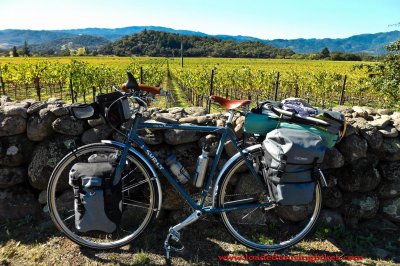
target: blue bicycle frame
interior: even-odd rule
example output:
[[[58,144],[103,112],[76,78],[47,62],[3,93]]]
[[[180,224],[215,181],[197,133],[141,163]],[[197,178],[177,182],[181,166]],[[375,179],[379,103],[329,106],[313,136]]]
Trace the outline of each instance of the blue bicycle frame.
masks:
[[[261,182],[258,175],[251,162],[246,157],[237,144],[237,139],[232,129],[232,124],[228,121],[226,127],[188,125],[174,124],[156,123],[140,122],[141,115],[139,111],[133,120],[131,128],[124,143],[120,162],[116,170],[116,174],[119,176],[123,169],[129,149],[131,149],[131,142],[136,143],[138,147],[142,150],[167,179],[178,191],[193,209],[201,212],[202,213],[217,213],[240,209],[253,208],[264,206],[271,206],[273,203],[237,204],[233,206],[219,208],[209,207],[204,207],[205,200],[209,190],[211,182],[223,150],[225,141],[229,138],[235,148],[245,160],[246,165],[250,170],[253,176]],[[167,169],[164,165],[161,164],[157,158],[140,137],[136,134],[137,130],[142,128],[157,129],[175,129],[202,132],[215,133],[221,134],[221,136],[214,160],[210,171],[203,186],[200,200],[196,203],[186,191],[176,180]]]

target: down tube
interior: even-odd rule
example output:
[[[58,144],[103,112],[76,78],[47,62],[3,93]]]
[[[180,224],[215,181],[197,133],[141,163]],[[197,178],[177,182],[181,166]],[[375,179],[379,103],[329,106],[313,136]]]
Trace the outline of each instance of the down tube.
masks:
[[[143,150],[148,157],[157,167],[167,179],[189,204],[192,208],[196,210],[200,210],[201,209],[200,205],[196,204],[195,202],[190,196],[179,184],[176,180],[163,165],[159,162],[157,158],[147,146],[138,136],[134,135],[131,139],[137,144],[138,144],[141,150]]]

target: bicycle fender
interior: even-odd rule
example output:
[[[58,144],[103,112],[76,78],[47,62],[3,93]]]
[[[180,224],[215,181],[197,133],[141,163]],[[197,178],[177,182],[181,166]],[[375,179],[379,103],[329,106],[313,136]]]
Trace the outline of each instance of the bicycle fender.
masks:
[[[227,161],[219,173],[216,179],[215,184],[213,188],[212,195],[212,207],[215,208],[216,199],[220,183],[222,178],[230,168],[233,163],[241,157],[241,154],[238,152]],[[242,150],[242,153],[245,154],[254,150],[259,149],[261,148],[261,144],[257,144]]]
[[[157,211],[156,218],[158,218],[159,213],[161,209],[162,203],[162,191],[158,175],[157,174],[151,163],[148,161],[146,157],[137,150],[132,147],[130,147],[129,152],[134,154],[135,155],[147,166],[156,182],[158,194],[158,198]],[[113,145],[122,148],[124,148],[124,144],[120,142],[107,140],[103,140],[100,142]]]

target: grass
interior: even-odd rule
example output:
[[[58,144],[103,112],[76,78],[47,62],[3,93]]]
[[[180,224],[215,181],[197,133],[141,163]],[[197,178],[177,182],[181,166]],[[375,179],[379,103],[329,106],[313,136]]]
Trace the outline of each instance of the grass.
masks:
[[[141,237],[131,244],[119,249],[104,251],[98,251],[80,247],[64,237],[52,224],[47,218],[34,219],[29,218],[17,221],[10,221],[0,224],[0,265],[165,265],[163,242],[171,224],[166,220],[154,221]],[[302,255],[352,255],[363,256],[363,261],[335,261],[329,262],[319,261],[315,263],[327,265],[396,265],[393,261],[375,258],[371,248],[378,246],[387,250],[398,256],[400,244],[397,234],[383,234],[374,232],[352,231],[319,227],[312,236],[293,247],[280,253],[287,256]],[[240,265],[252,263],[247,261],[224,262],[218,260],[218,256],[234,255],[239,256],[260,256],[264,253],[255,252],[236,242],[227,232],[220,221],[213,220],[200,220],[183,231],[183,238],[182,243],[187,247],[183,253],[173,253],[172,265]],[[271,262],[271,265],[292,265],[290,261]],[[309,262],[303,262],[304,266]]]

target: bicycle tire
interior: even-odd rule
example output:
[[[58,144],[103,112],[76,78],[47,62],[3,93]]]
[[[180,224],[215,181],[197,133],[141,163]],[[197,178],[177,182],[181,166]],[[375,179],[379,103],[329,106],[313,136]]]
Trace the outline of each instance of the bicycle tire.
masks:
[[[322,204],[321,186],[317,180],[314,195],[314,199],[311,205],[313,209],[309,205],[303,206],[277,206],[271,209],[258,208],[237,210],[225,212],[221,212],[221,218],[228,232],[238,241],[244,245],[255,250],[267,252],[283,250],[296,244],[306,237],[312,230],[316,223]],[[265,200],[269,196],[265,194],[266,189],[260,187],[261,185],[251,173],[243,174],[239,169],[243,170],[243,166],[249,171],[242,156],[238,157],[230,166],[222,177],[217,195],[218,207],[223,207],[227,202],[241,200],[248,198],[250,194],[254,194],[260,199]],[[304,227],[288,239],[276,240],[272,239],[273,234],[272,230],[280,220],[284,220],[286,226],[292,226],[298,228],[304,225]],[[287,220],[290,215],[290,207],[303,208],[309,216],[301,221],[295,221]],[[253,161],[257,171],[261,171],[261,160],[262,152],[258,149],[251,151],[246,155]],[[276,238],[282,237],[282,231],[278,230]],[[261,234],[257,235],[256,228],[260,229]],[[238,194],[234,192],[244,191]],[[286,215],[286,219],[281,217]],[[286,212],[282,211],[286,208]]]
[[[125,206],[123,214],[126,218],[118,227],[115,233],[109,234],[98,232],[80,233],[75,230],[70,216],[64,214],[74,212],[70,197],[61,197],[66,194],[71,193],[72,187],[68,188],[66,184],[67,173],[69,169],[75,162],[83,160],[92,154],[97,153],[112,153],[118,150],[121,151],[121,148],[107,143],[96,143],[80,147],[65,156],[58,164],[55,168],[50,178],[48,185],[48,192],[47,196],[49,211],[52,220],[58,229],[71,240],[81,246],[97,249],[109,249],[121,247],[126,245],[138,237],[145,229],[151,220],[156,209],[155,206],[159,195],[155,188],[155,182],[150,170],[142,160],[130,151],[127,156],[127,163],[135,169],[129,168],[129,175],[125,175],[123,182],[123,206]],[[137,226],[129,224],[131,221],[129,217],[135,215],[136,217],[141,213],[134,210],[135,206],[140,209],[145,209],[144,214],[143,221],[139,222]],[[148,202],[140,202],[133,201],[134,208],[128,204],[132,203],[132,198],[137,199],[148,195]],[[94,236],[97,234],[103,238],[98,243]],[[120,238],[121,233],[126,231],[130,233]],[[135,183],[131,184],[136,178],[142,180]],[[68,206],[66,211],[64,206]],[[68,190],[61,191],[66,188]],[[139,205],[143,203],[143,207]],[[123,175],[127,172],[123,172]],[[130,231],[127,231],[128,227]]]

